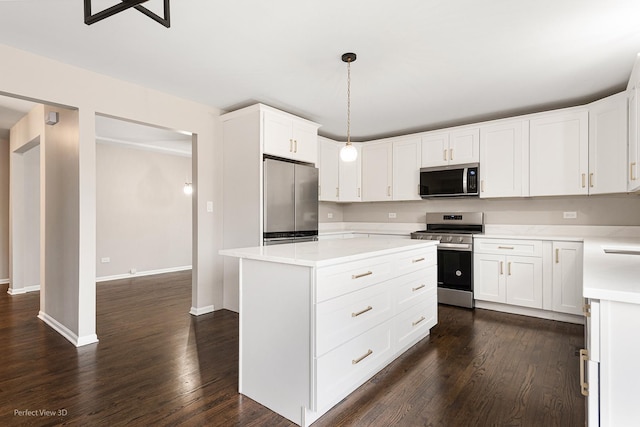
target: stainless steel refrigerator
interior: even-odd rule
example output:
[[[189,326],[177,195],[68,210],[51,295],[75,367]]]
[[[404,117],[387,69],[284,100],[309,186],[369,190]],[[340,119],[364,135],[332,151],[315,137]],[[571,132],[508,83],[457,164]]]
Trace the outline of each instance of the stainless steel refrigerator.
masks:
[[[301,242],[317,240],[318,230],[318,169],[310,165],[265,158],[263,163],[264,203],[264,231],[263,235],[264,245]]]

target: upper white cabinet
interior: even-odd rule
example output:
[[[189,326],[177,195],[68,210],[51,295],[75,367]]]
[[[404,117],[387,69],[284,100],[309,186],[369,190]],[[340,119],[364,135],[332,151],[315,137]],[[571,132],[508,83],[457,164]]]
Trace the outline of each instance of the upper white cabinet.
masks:
[[[588,111],[584,109],[565,109],[539,115],[530,120],[530,196],[573,195],[588,194]]]
[[[589,194],[622,193],[627,191],[627,94],[623,92],[589,104],[589,171],[588,184]]]
[[[308,121],[274,109],[264,109],[263,114],[263,153],[294,160],[312,163],[317,163],[317,133],[318,125]]]
[[[319,191],[319,200],[323,201],[346,202],[361,201],[361,161],[362,159],[360,143],[352,143],[354,147],[358,150],[358,156],[356,160],[352,162],[344,162],[340,160],[340,151],[344,143],[331,140],[323,137],[318,137],[318,144]]]
[[[393,199],[392,188],[393,149],[391,142],[376,142],[374,143],[364,143],[362,149],[362,201],[389,201]]]
[[[480,127],[480,197],[486,198],[495,197],[520,197],[529,195],[529,120],[517,119],[484,126]]]
[[[475,127],[471,128],[466,127],[464,128],[456,128],[446,131],[441,131],[425,133],[422,137],[421,162],[421,167],[443,166],[456,164],[475,163],[479,162],[479,128]]]
[[[420,200],[419,189],[419,185],[421,161],[421,136],[399,139],[393,140],[392,145],[393,151],[392,155],[393,159],[393,164],[392,168],[393,172],[393,185],[392,194],[393,200]]]
[[[635,62],[627,88],[628,100],[628,160],[628,165],[626,169],[628,178],[628,191],[635,191],[640,190],[640,132],[639,128],[640,124],[640,110],[639,106],[640,84],[640,54]]]

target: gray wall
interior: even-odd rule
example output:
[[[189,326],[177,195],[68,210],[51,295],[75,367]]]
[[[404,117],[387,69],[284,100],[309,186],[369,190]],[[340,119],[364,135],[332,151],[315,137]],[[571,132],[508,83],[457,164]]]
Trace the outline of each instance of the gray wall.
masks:
[[[191,158],[150,151],[137,150],[120,145],[99,143],[97,147],[96,165],[97,171],[96,201],[97,205],[97,261],[97,278],[129,274],[131,267],[140,272],[162,270],[192,265],[192,242],[191,197],[183,193],[184,180],[191,177]],[[110,263],[101,263],[102,257],[110,257]]]
[[[5,140],[0,140],[0,283],[8,281],[9,275],[9,150],[9,143]]]
[[[490,224],[558,225],[623,225],[636,226],[640,225],[640,195],[619,194],[615,195],[557,197],[505,199],[480,199],[474,198],[452,199],[438,199],[418,201],[394,202],[378,202],[342,204],[323,202],[320,208],[320,222],[378,222],[421,223],[425,222],[425,211],[485,211],[485,223]],[[577,211],[577,219],[571,220],[563,219],[563,211]],[[388,213],[396,213],[397,219],[388,219]],[[333,213],[333,220],[327,217],[329,212]]]

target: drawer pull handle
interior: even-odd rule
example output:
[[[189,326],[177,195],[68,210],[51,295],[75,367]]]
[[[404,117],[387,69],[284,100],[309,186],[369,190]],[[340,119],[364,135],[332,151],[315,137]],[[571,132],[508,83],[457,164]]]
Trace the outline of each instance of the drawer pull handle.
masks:
[[[426,286],[425,284],[421,284],[420,286],[413,288],[412,289],[413,292],[417,291],[425,287]]]
[[[368,306],[368,307],[358,312],[352,313],[352,317],[357,317],[373,309],[373,307],[372,306]]]
[[[583,312],[586,318],[587,317],[591,317],[591,304],[586,303],[586,304],[583,305]]]
[[[580,349],[580,381],[581,393],[584,397],[589,395],[588,388],[588,384],[585,379],[585,365],[588,361],[588,351],[585,349]]]
[[[371,275],[374,274],[370,271],[365,272],[367,273],[356,274],[358,275],[352,275],[352,279],[356,279]]]
[[[423,315],[421,318],[414,322],[412,322],[412,326],[416,326],[417,325],[426,319]]]
[[[425,258],[423,257],[420,258],[412,260],[412,263],[415,263],[420,262],[425,260]]]
[[[498,249],[503,249],[512,250],[515,248],[512,246],[498,246]]]
[[[360,363],[363,360],[372,354],[373,354],[373,350],[369,349],[366,354],[363,355],[356,359],[353,359],[352,362],[353,365]]]

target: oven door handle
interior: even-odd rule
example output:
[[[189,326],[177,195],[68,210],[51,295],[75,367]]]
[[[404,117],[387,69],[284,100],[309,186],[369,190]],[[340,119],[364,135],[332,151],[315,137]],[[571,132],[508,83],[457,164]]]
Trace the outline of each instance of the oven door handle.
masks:
[[[439,243],[437,247],[443,249],[453,249],[471,251],[473,247],[469,244],[465,244],[447,243]]]

